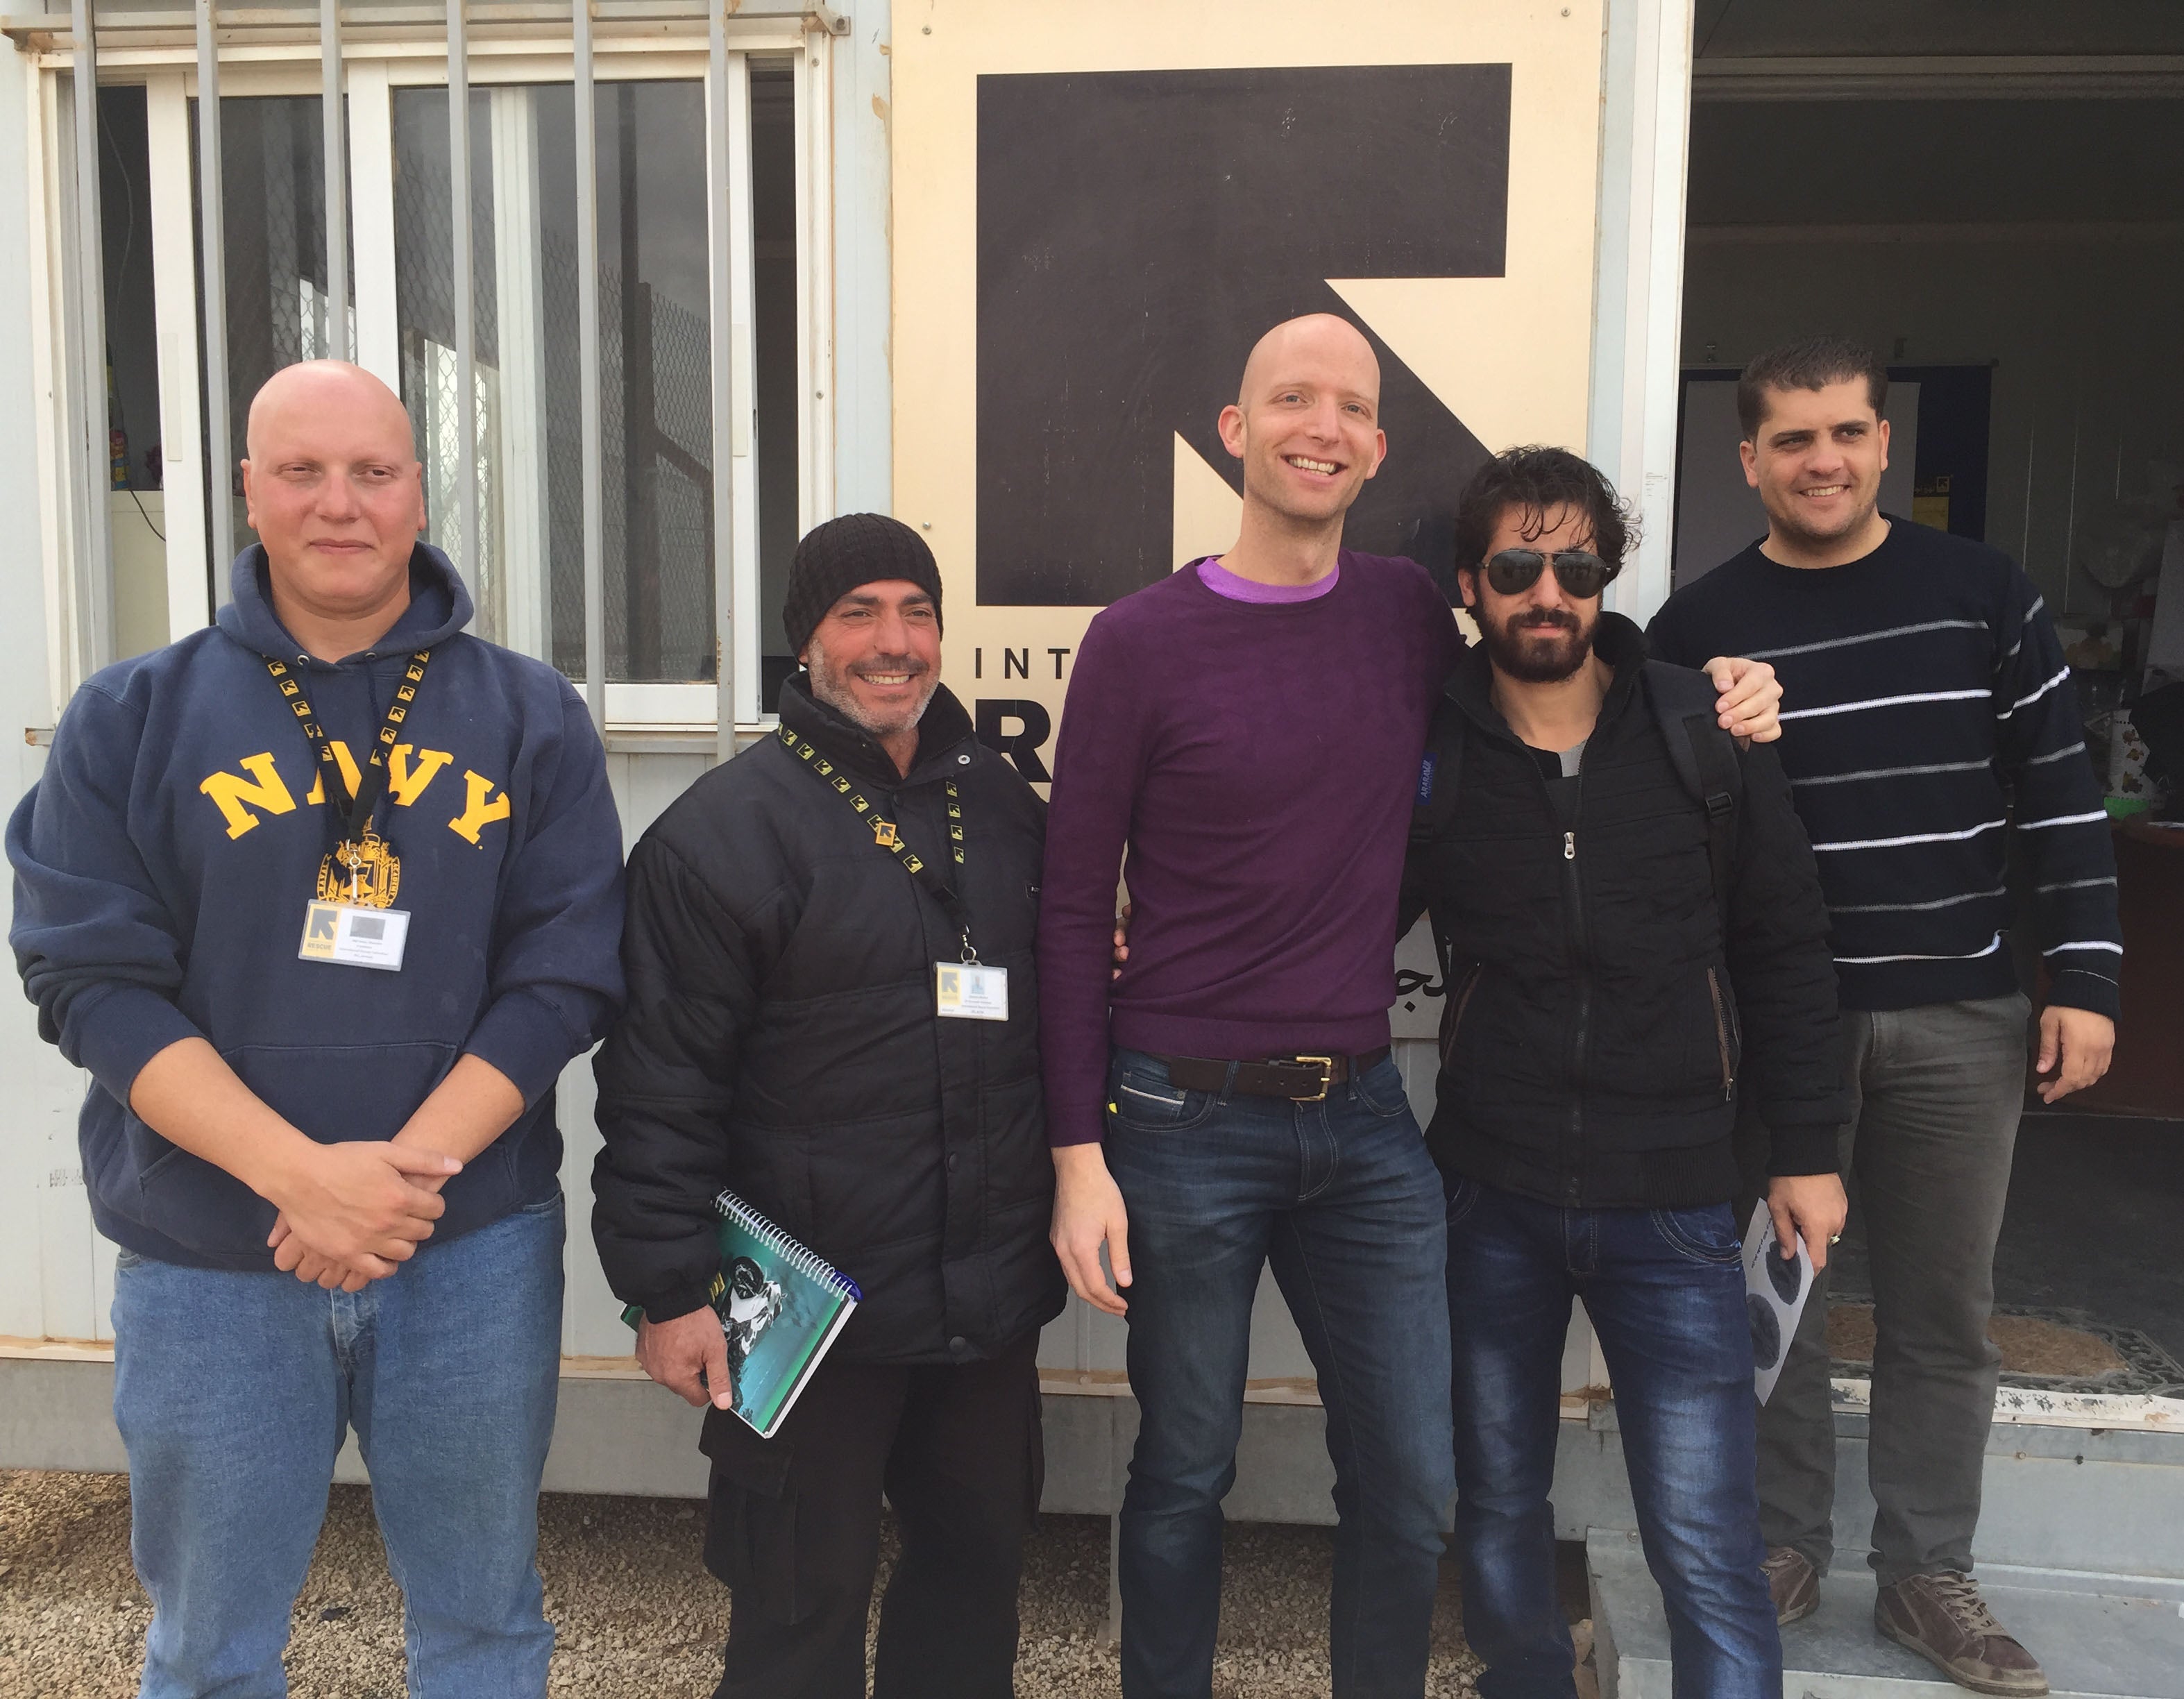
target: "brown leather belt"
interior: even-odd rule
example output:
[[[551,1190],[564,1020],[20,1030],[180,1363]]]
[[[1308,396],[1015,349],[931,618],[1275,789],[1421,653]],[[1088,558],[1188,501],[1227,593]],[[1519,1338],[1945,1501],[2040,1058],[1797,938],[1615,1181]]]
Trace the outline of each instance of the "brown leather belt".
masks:
[[[1302,1103],[1325,1100],[1332,1087],[1369,1070],[1390,1054],[1390,1047],[1385,1046],[1354,1056],[1334,1055],[1301,1055],[1255,1062],[1190,1057],[1162,1056],[1172,1084],[1182,1089],[1284,1099]]]

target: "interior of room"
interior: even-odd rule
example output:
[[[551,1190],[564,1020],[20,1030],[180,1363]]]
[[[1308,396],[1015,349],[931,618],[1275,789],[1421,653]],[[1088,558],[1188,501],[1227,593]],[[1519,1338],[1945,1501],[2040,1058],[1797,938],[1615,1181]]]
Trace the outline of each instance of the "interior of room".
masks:
[[[1890,364],[1893,445],[1883,510],[1993,543],[2022,563],[2057,621],[2116,839],[2126,940],[2123,1021],[2109,1079],[2050,1111],[2029,1095],[1996,1277],[2006,1384],[2032,1393],[2184,1394],[2184,1278],[2166,1251],[2184,1185],[2184,1056],[2173,1040],[2184,1004],[2184,92],[2173,76],[2098,55],[2179,53],[2184,28],[2167,8],[1861,5],[1802,19],[1742,0],[1702,0],[1691,137],[1676,582],[1688,582],[1764,531],[1764,520],[1734,460],[1733,376],[1766,346],[1823,331],[1861,339]],[[1869,1373],[1872,1320],[1854,1195],[1830,1321],[1840,1378]],[[2037,994],[2038,944],[2024,926],[2014,943],[2025,988]],[[1990,56],[1977,81],[1953,70],[1972,54]]]

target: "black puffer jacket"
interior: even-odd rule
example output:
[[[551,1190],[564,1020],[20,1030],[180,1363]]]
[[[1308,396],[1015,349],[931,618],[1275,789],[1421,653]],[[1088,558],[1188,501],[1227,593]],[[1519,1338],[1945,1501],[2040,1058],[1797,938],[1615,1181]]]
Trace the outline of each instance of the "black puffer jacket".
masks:
[[[1676,774],[1661,726],[1642,689],[1643,636],[1628,620],[1602,613],[1595,650],[1617,671],[1574,783],[1574,815],[1559,814],[1537,758],[1514,737],[1490,699],[1491,671],[1483,648],[1467,650],[1451,674],[1428,739],[1434,771],[1460,773],[1460,805],[1438,811],[1431,836],[1414,841],[1406,878],[1407,910],[1424,902],[1451,949],[1438,1103],[1427,1139],[1443,1172],[1567,1206],[1689,1207],[1730,1199],[1739,1179],[1730,1142],[1736,1090],[1756,1090],[1780,1174],[1831,1171],[1835,1130],[1847,1111],[1837,1059],[1835,983],[1816,866],[1777,758],[1763,744],[1745,752],[1726,939],[1708,855],[1707,815]]]
[[[935,1017],[933,965],[960,955],[947,916],[843,799],[774,736],[699,780],[648,832],[632,855],[623,958],[629,1004],[597,1059],[598,1122],[605,1140],[594,1169],[594,1233],[610,1284],[657,1322],[698,1309],[718,1262],[710,1200],[726,1186],[858,1282],[866,1298],[834,1348],[840,1359],[895,1363],[967,1362],[989,1357],[1059,1312],[1064,1288],[1047,1239],[1053,1181],[1042,1116],[1033,955],[1045,806],[1010,764],[977,743],[961,704],[943,687],[926,710],[916,760],[905,779],[875,742],[811,695],[800,677],[783,691],[783,721],[838,766],[924,858],[948,870],[945,783],[961,794],[966,863],[952,875],[970,910],[981,960],[1009,969],[1007,1022]]]

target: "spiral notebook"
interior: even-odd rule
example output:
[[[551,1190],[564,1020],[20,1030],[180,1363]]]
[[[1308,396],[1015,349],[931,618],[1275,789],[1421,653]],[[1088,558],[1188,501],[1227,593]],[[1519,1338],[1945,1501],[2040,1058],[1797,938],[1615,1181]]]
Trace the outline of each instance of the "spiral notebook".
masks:
[[[709,1297],[726,1336],[735,1413],[763,1438],[775,1434],[863,1295],[855,1283],[727,1191],[713,1200],[722,1218],[718,1238],[721,1261]],[[642,1312],[632,1305],[623,1311],[623,1319],[634,1329]]]

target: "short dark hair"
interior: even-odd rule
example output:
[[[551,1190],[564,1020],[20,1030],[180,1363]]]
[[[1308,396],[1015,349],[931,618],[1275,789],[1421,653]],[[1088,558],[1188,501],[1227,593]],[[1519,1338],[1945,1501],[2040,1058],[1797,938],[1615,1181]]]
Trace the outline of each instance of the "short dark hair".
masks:
[[[1618,572],[1635,534],[1635,521],[1606,477],[1581,456],[1559,447],[1531,445],[1510,448],[1490,459],[1472,476],[1458,499],[1455,523],[1454,565],[1458,571],[1479,571],[1505,514],[1513,507],[1524,512],[1523,534],[1532,539],[1548,529],[1551,515],[1562,508],[1575,508],[1583,514],[1594,552],[1612,571]]]
[[[1779,346],[1758,355],[1744,368],[1737,382],[1736,405],[1743,439],[1755,441],[1767,409],[1767,391],[1801,389],[1817,392],[1831,384],[1863,377],[1866,384],[1869,401],[1876,416],[1885,409],[1888,382],[1886,369],[1869,348],[1843,337],[1825,334]]]

